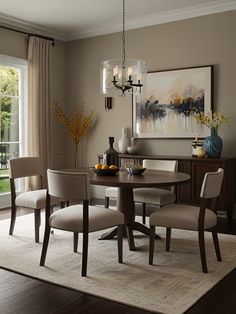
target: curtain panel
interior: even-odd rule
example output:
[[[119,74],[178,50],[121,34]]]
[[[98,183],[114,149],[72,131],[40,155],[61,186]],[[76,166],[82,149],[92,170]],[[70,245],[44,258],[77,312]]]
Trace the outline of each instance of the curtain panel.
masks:
[[[46,185],[46,170],[51,167],[52,152],[51,133],[51,101],[50,97],[51,79],[51,42],[43,39],[31,36],[29,40],[28,57],[28,135],[28,156],[40,156],[45,180],[44,185]]]

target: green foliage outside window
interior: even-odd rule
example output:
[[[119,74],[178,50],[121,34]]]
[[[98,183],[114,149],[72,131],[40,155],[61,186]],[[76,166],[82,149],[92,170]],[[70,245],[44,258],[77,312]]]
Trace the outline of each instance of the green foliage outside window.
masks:
[[[0,66],[0,117],[1,135],[0,142],[4,142],[17,141],[19,140],[19,136],[18,132],[19,128],[19,98],[18,100],[19,94],[19,71],[14,68],[4,66]]]
[[[18,69],[11,67],[4,66],[0,66],[0,145],[5,147],[6,152],[0,151],[0,194],[10,191],[8,175],[7,161],[10,157],[10,145],[15,148],[19,144],[7,144],[3,142],[19,142],[19,80],[20,78]]]

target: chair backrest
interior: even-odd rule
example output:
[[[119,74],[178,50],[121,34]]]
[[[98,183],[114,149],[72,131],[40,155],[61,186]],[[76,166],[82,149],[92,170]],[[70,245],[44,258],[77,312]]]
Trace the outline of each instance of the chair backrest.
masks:
[[[17,158],[14,158],[9,160],[10,170],[10,178],[16,179],[19,178],[27,177],[36,176],[42,175],[42,170],[40,157],[21,157]]]
[[[205,173],[205,174],[202,185],[200,195],[201,198],[205,198],[210,199],[218,197],[220,194],[223,178],[224,174],[224,170],[221,168],[219,168],[218,171],[214,172],[209,172]]]
[[[144,159],[143,162],[143,167],[147,168],[148,169],[158,170],[173,171],[177,171],[178,165],[178,161],[174,160],[150,160]]]
[[[75,200],[89,200],[89,177],[88,173],[70,172],[55,170],[47,169],[48,187],[48,191],[49,195],[66,199]]]

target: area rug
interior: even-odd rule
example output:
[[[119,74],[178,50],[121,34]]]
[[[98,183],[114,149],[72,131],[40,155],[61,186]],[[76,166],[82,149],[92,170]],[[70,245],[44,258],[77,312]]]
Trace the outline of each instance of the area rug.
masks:
[[[73,253],[73,238],[71,233],[57,230],[51,235],[45,267],[39,267],[39,262],[41,251],[42,243],[34,244],[33,214],[17,217],[14,236],[8,236],[9,220],[0,221],[0,267],[11,270],[66,287],[71,288],[111,300],[154,312],[173,314],[183,313],[236,266],[236,245],[235,236],[219,234],[223,262],[217,262],[212,241],[211,234],[206,233],[206,243],[209,274],[202,274],[198,248],[197,233],[187,231],[173,230],[171,252],[165,252],[165,228],[156,229],[163,240],[156,240],[155,266],[148,265],[148,237],[136,234],[135,243],[138,251],[129,251],[126,238],[124,241],[124,264],[118,264],[116,240],[100,241],[97,239],[102,232],[90,233],[89,244],[88,275],[85,279],[81,277],[81,237],[79,243],[79,253]],[[41,239],[43,239],[43,228],[42,228]]]

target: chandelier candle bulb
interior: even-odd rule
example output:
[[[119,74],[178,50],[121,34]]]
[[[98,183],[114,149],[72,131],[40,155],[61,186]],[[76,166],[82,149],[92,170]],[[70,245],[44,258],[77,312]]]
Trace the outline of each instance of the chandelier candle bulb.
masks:
[[[116,76],[118,73],[119,72],[118,67],[115,67],[113,71],[113,75]]]
[[[131,76],[133,72],[133,70],[130,66],[128,69],[128,76]]]

